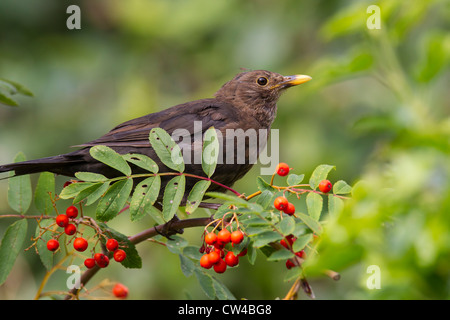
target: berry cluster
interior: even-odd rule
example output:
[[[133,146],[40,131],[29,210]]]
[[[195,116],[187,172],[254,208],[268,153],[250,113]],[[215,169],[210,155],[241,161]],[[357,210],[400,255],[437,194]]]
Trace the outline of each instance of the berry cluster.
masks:
[[[56,225],[64,229],[64,232],[56,232],[53,238],[47,241],[46,246],[49,251],[56,252],[60,246],[59,237],[64,233],[69,236],[76,235],[67,243],[69,243],[73,240],[72,244],[74,249],[79,252],[85,252],[89,245],[88,241],[82,235],[76,236],[77,231],[77,226],[81,221],[75,220],[78,216],[78,209],[74,206],[69,206],[66,210],[65,214],[58,214],[55,219]],[[88,269],[92,268],[96,265],[101,268],[108,267],[110,260],[107,254],[101,253],[94,253],[92,257],[85,259],[84,264]],[[119,248],[119,242],[115,239],[111,238],[106,240],[106,246],[107,251],[111,252],[115,261],[122,262],[126,257],[126,252]]]
[[[204,253],[200,260],[200,265],[207,270],[213,267],[214,271],[218,273],[226,272],[227,266],[232,267],[239,265],[239,257],[246,254],[246,249],[244,249],[237,255],[226,248],[227,244],[231,243],[232,246],[242,243],[244,239],[244,235],[242,231],[238,230],[231,232],[225,228],[224,228],[216,234],[214,231],[204,234],[204,243],[200,249],[200,253]]]
[[[292,250],[292,247],[294,243],[297,239],[296,237],[292,235],[289,235],[284,238],[285,239],[280,240],[280,244],[284,247],[289,250]],[[303,260],[306,256],[304,250],[300,250],[302,251],[295,252],[295,255],[300,258],[303,258]],[[290,269],[296,265],[289,259],[286,262],[286,266],[289,270]]]

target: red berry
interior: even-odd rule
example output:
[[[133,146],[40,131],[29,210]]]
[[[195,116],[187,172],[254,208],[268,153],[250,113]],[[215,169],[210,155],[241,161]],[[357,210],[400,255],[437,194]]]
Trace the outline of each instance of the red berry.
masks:
[[[63,186],[63,188],[67,187],[68,185],[72,184],[72,181],[68,180],[70,181],[66,181]]]
[[[98,267],[103,268],[107,267],[109,264],[109,259],[105,254],[101,253],[97,253],[93,255],[95,256],[94,257],[95,263],[96,263]]]
[[[88,244],[87,240],[81,237],[74,239],[73,245],[74,249],[80,252],[82,252],[86,250],[88,246]]]
[[[232,243],[234,244],[238,244],[242,242],[244,238],[244,234],[239,230],[238,230],[231,232],[231,236],[230,238]]]
[[[227,267],[227,263],[222,259],[221,259],[215,264],[214,265],[214,271],[217,273],[221,273],[225,272]]]
[[[280,240],[280,244],[286,248],[289,249],[290,246],[291,248],[293,244],[296,239],[293,235],[289,235],[284,239]]]
[[[226,244],[226,243],[217,240],[214,244],[214,248],[218,250],[220,250],[224,248]]]
[[[279,176],[286,176],[288,174],[290,170],[289,166],[285,163],[279,163],[276,168],[276,171]]]
[[[238,257],[245,256],[246,255],[248,250],[246,249],[248,248],[244,248],[238,255]]]
[[[213,232],[211,232],[205,235],[205,243],[209,245],[213,245],[216,241],[217,239],[217,235]]]
[[[67,216],[63,214],[59,214],[56,218],[56,224],[61,227],[65,227],[69,224],[69,220]]]
[[[274,206],[277,210],[281,210],[281,211],[287,208],[289,202],[288,201],[284,196],[278,196],[274,201]]]
[[[78,209],[74,206],[69,206],[66,210],[66,214],[68,218],[72,218],[73,219],[77,217],[78,215]]]
[[[213,265],[209,259],[209,254],[204,254],[200,259],[200,264],[203,268],[210,269]]]
[[[302,250],[300,251],[295,253],[296,256],[300,258],[304,258],[305,257],[305,253],[304,250]]]
[[[230,242],[231,237],[231,233],[226,229],[222,229],[222,230],[218,232],[217,239],[218,241],[223,243],[224,244]]]
[[[76,226],[72,224],[68,224],[65,228],[64,232],[68,235],[73,235],[75,234],[77,230]]]
[[[286,268],[289,269],[290,269],[296,265],[290,260],[287,260],[286,263]]]
[[[293,215],[295,212],[295,207],[292,203],[288,203],[287,207],[283,210],[283,212],[289,215]]]
[[[220,253],[214,250],[215,251],[211,251],[208,255],[209,257],[209,261],[213,264],[215,264],[221,259],[220,254]]]
[[[113,254],[114,260],[118,262],[122,262],[126,257],[126,255],[125,251],[121,249],[116,249],[118,250],[115,250]]]
[[[122,284],[121,283],[117,283],[113,288],[113,290],[112,291],[115,297],[123,299],[127,297],[128,295],[128,288]]]
[[[228,266],[233,267],[239,264],[239,259],[233,252],[229,251],[226,255],[225,257],[225,261]]]
[[[319,184],[319,190],[324,193],[328,193],[332,188],[332,183],[328,180],[322,180]]]
[[[87,258],[86,260],[85,258],[84,265],[89,269],[90,269],[94,267],[95,265],[95,260],[92,258]]]
[[[115,239],[108,239],[106,243],[106,246],[107,250],[112,251],[116,251],[114,250],[118,249],[119,245],[118,241]]]
[[[59,247],[59,243],[58,241],[54,239],[51,239],[47,241],[47,249],[50,251],[56,251]]]

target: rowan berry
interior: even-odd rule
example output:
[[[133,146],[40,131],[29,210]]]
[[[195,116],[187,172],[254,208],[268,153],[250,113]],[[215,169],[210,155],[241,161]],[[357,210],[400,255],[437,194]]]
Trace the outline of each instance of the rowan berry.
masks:
[[[103,268],[107,267],[109,264],[109,257],[102,253],[96,253],[95,255],[94,253],[94,257],[95,263],[96,263],[98,267]]]
[[[244,248],[238,255],[238,257],[245,256],[246,255],[248,250],[246,249],[248,248]]]
[[[217,236],[214,232],[210,232],[205,235],[205,243],[209,245],[213,245],[217,240]]]
[[[228,266],[233,267],[237,265],[238,265],[239,261],[238,255],[237,257],[233,252],[229,251],[226,255],[225,257],[225,261]]]
[[[129,291],[127,287],[120,283],[117,283],[113,288],[113,290],[112,291],[115,297],[123,299],[127,297]]]
[[[232,243],[234,244],[238,244],[242,242],[244,238],[244,234],[239,230],[238,230],[231,232],[231,236],[230,238]]]
[[[67,216],[64,214],[59,214],[56,218],[56,224],[61,227],[65,227],[69,224],[69,220]]]
[[[285,213],[289,215],[293,215],[295,212],[295,206],[291,203],[289,202],[287,206],[283,211]]]
[[[87,258],[86,260],[85,258],[84,265],[89,269],[90,269],[94,267],[95,265],[95,260],[92,258]]]
[[[212,251],[208,254],[209,260],[212,264],[215,264],[221,259],[220,254],[220,253],[214,250],[215,251]]]
[[[119,245],[118,241],[115,239],[108,239],[106,243],[106,247],[108,251],[116,251],[114,250],[118,249]]]
[[[277,210],[281,210],[281,211],[287,208],[289,202],[288,201],[284,196],[278,196],[274,201],[274,206]]]
[[[122,262],[126,257],[126,252],[124,250],[120,249],[116,249],[113,254],[114,260],[118,262]]]
[[[285,163],[279,163],[276,168],[276,171],[279,176],[286,176],[288,174],[290,170],[289,166]]]
[[[280,244],[286,248],[289,249],[293,244],[296,239],[293,235],[289,235],[285,238],[281,240],[280,239]]]
[[[203,268],[208,269],[210,269],[213,265],[209,259],[209,254],[207,253],[203,255],[202,256],[200,259],[200,264]]]
[[[77,217],[78,215],[78,209],[74,206],[69,206],[66,210],[66,214],[68,218],[72,218],[73,219]]]
[[[56,251],[59,247],[59,242],[55,239],[50,239],[49,241],[48,239],[46,246],[47,244],[47,249],[50,251]]]
[[[74,249],[80,252],[82,252],[86,250],[88,246],[88,244],[87,240],[81,237],[74,239],[73,245]]]
[[[217,273],[223,273],[225,272],[227,267],[227,263],[222,259],[221,259],[215,264],[214,265],[214,271]]]
[[[231,237],[231,233],[226,229],[222,229],[222,230],[218,232],[217,239],[217,241],[222,242],[224,244],[230,242]]]
[[[305,256],[305,251],[303,250],[296,252],[295,255],[300,258],[304,258]]]
[[[290,260],[287,260],[286,263],[286,268],[289,269],[290,269],[296,265]]]
[[[68,224],[65,228],[64,232],[68,235],[74,235],[76,233],[77,229],[75,225],[73,224]]]
[[[328,193],[332,188],[332,183],[328,180],[322,180],[319,184],[319,190],[324,193]]]

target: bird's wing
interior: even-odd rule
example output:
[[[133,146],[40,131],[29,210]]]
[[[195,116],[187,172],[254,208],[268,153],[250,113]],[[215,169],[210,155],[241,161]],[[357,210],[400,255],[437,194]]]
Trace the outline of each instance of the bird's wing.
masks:
[[[192,135],[199,131],[203,132],[212,126],[219,130],[234,127],[239,121],[239,114],[235,107],[230,104],[214,99],[204,99],[178,105],[160,112],[151,114],[122,123],[103,136],[95,140],[76,146],[77,147],[91,147],[97,145],[104,145],[112,147],[149,147],[149,133],[152,128],[160,127],[171,134],[178,129],[183,129],[188,131]]]

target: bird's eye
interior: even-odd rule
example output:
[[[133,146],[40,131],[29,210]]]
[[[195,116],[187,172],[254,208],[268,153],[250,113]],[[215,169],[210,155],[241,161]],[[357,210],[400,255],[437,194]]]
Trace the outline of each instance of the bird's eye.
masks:
[[[265,86],[268,82],[267,78],[263,77],[260,77],[257,79],[257,83],[262,86]]]

